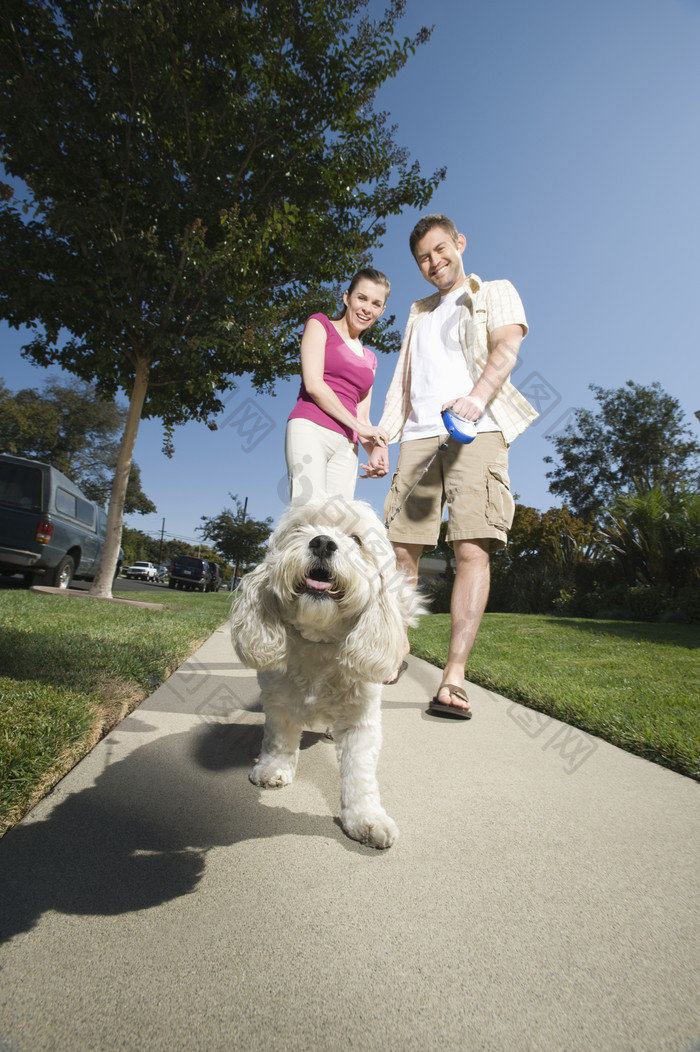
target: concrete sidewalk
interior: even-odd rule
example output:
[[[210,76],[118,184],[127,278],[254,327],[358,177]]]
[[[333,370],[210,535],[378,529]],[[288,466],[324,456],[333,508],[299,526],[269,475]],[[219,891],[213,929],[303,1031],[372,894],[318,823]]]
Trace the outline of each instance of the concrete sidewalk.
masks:
[[[92,751],[25,820],[0,841],[0,1052],[146,1050],[296,1052],[303,1050],[610,1052],[700,1051],[699,790],[698,784],[474,686],[472,721],[442,721],[424,713],[440,673],[414,657],[399,684],[384,689],[384,744],[379,771],[383,802],[402,833],[392,849],[380,853],[349,840],[337,823],[339,789],[334,747],[317,735],[305,735],[296,783],[282,791],[259,791],[246,778],[260,742],[262,720],[254,674],[236,663],[225,629],[220,630],[172,677]]]

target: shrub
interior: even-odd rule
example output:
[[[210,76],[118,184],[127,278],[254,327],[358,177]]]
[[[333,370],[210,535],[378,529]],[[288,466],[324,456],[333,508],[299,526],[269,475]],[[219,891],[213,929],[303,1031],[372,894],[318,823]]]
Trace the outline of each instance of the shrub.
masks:
[[[662,590],[654,587],[641,585],[632,587],[628,591],[627,599],[632,620],[650,622],[657,620],[667,605],[667,598]]]

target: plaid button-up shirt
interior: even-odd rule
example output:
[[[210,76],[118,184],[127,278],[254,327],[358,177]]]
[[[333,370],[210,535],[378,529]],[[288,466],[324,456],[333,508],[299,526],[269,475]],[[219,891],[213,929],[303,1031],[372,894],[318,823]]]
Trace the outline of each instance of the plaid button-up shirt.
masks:
[[[488,335],[491,331],[504,325],[519,324],[527,334],[528,328],[522,303],[514,286],[507,280],[485,282],[472,273],[466,277],[464,284],[466,295],[464,305],[460,307],[459,337],[472,383],[476,383],[487,362],[489,352]],[[411,411],[411,344],[414,333],[424,316],[438,306],[441,294],[437,292],[412,304],[396,368],[387,394],[383,415],[378,424],[389,432],[390,442],[399,441],[406,421]],[[510,381],[506,380],[489,403],[489,408],[507,443],[511,442],[537,418],[538,414]],[[467,392],[455,392],[456,397]]]

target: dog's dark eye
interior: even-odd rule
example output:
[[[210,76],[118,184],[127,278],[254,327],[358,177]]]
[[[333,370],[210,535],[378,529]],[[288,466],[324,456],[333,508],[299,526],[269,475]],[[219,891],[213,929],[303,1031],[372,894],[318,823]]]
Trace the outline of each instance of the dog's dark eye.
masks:
[[[353,539],[359,547],[363,546],[361,538],[358,535],[355,534],[351,535],[351,539]]]

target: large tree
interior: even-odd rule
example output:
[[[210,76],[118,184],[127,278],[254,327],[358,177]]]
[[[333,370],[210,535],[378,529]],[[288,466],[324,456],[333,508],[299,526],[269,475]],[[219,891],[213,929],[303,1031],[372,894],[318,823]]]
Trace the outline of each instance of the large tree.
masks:
[[[98,397],[93,386],[76,381],[65,383],[52,380],[45,382],[43,391],[28,388],[12,393],[0,379],[0,450],[6,453],[46,460],[73,480],[89,498],[103,505],[108,501],[119,452],[117,437],[123,431],[127,410],[113,401],[106,401]],[[124,507],[126,513],[150,514],[157,511],[156,507],[141,489],[139,465],[132,461]]]
[[[309,312],[327,307],[336,282],[347,277],[382,239],[386,217],[407,207],[424,208],[444,171],[425,178],[397,144],[386,114],[374,110],[376,90],[402,68],[429,31],[398,41],[394,34],[405,0],[393,0],[379,22],[363,17],[364,0],[0,0],[0,160],[19,188],[6,188],[0,210],[0,316],[35,333],[24,352],[40,365],[55,363],[111,396],[125,390],[129,406],[108,513],[108,541],[92,593],[108,596],[119,543],[125,491],[140,418],[161,417],[167,429],[187,419],[207,420],[223,407],[220,397],[245,372],[260,386],[297,370],[297,336]]]
[[[620,494],[635,494],[656,488],[670,497],[686,488],[697,489],[699,444],[693,439],[678,400],[664,392],[658,382],[645,387],[630,380],[621,388],[607,390],[591,384],[599,410],[577,409],[571,422],[563,433],[550,437],[560,461],[548,475],[550,492],[565,498],[577,517],[592,518]],[[554,464],[554,457],[547,456],[544,463]]]

